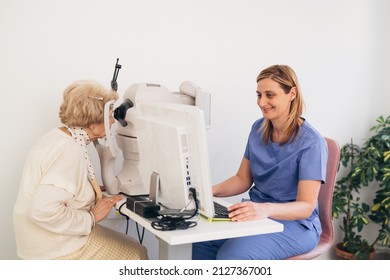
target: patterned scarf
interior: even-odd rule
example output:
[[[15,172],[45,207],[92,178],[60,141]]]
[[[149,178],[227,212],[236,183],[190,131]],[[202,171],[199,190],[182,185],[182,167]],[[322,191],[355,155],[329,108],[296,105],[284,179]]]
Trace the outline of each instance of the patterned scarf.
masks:
[[[102,193],[100,187],[97,182],[94,170],[88,154],[87,146],[90,142],[89,136],[88,135],[86,131],[81,127],[70,127],[66,125],[65,124],[65,128],[69,131],[71,135],[75,140],[76,142],[80,144],[84,152],[85,159],[87,163],[88,175],[90,181],[93,187],[94,188],[96,201],[100,199],[102,197]]]

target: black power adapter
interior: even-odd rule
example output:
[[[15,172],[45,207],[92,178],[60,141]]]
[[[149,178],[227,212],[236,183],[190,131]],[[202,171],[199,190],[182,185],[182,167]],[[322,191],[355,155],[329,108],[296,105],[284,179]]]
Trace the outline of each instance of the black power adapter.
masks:
[[[149,199],[147,195],[141,195],[139,196],[127,196],[126,203],[126,207],[130,210],[143,217],[147,218],[151,218],[156,217],[159,215],[160,205],[157,204],[150,200]]]

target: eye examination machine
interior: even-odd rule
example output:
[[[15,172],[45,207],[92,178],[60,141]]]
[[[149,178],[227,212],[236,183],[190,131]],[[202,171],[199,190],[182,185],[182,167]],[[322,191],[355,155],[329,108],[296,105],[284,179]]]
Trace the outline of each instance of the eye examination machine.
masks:
[[[158,200],[160,204],[169,208],[183,208],[189,204],[189,189],[196,184],[203,185],[210,185],[210,176],[208,168],[207,142],[204,130],[210,127],[210,115],[211,97],[209,93],[190,81],[183,81],[180,86],[178,92],[170,91],[161,85],[148,83],[137,83],[132,85],[125,91],[120,105],[114,109],[114,101],[108,102],[105,106],[104,116],[106,132],[106,140],[104,144],[94,141],[100,160],[102,180],[107,192],[111,194],[121,193],[132,196],[143,195],[148,195]],[[110,110],[114,110],[114,116],[117,121],[117,129],[113,133],[109,126],[109,118]],[[120,66],[117,61],[111,86],[113,90],[117,90],[116,80]],[[122,151],[123,161],[118,169],[118,150]],[[211,193],[206,194],[212,199]]]
[[[104,116],[106,133],[106,138],[94,142],[100,160],[102,180],[108,194],[123,194],[126,201],[117,206],[118,212],[140,225],[158,238],[160,259],[191,259],[192,243],[223,238],[228,238],[281,231],[284,226],[274,221],[265,219],[243,223],[230,223],[227,208],[231,203],[213,196],[208,151],[207,130],[211,125],[210,117],[211,95],[191,81],[183,81],[177,91],[171,91],[159,84],[135,83],[125,91],[121,100],[105,104]],[[113,90],[117,90],[116,78],[120,66],[117,62],[111,86]],[[111,132],[108,121],[112,112],[117,121]],[[142,244],[143,234],[139,233],[137,225],[138,238]],[[211,221],[227,221],[214,223]]]

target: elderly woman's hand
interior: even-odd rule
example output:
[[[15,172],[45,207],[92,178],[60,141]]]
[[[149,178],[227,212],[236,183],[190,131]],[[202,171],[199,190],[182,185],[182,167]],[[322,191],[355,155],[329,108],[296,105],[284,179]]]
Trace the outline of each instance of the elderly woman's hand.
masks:
[[[95,219],[96,224],[97,223],[107,217],[107,216],[116,203],[123,199],[123,195],[115,195],[108,197],[104,197],[98,200],[95,206],[94,207],[91,211]]]

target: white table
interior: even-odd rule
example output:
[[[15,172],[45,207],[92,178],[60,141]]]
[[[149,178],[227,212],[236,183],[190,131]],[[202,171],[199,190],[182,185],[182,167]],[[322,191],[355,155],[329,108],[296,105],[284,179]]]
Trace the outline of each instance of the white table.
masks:
[[[200,216],[195,227],[184,230],[162,231],[154,229],[151,225],[151,221],[142,217],[126,208],[125,204],[121,209],[122,213],[127,215],[133,220],[155,235],[159,241],[159,259],[171,259],[182,260],[191,259],[192,255],[192,243],[213,240],[270,233],[283,231],[283,224],[277,222],[270,219],[266,219],[244,222],[216,221],[209,222],[204,217]],[[118,207],[125,201],[123,200],[117,204]]]

